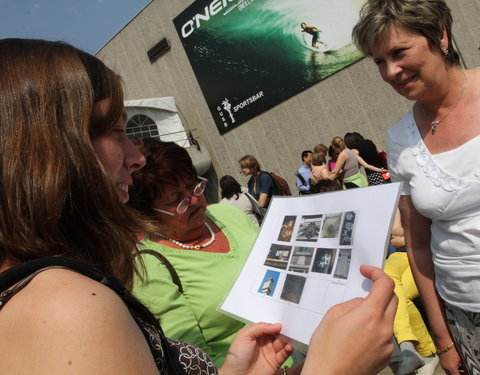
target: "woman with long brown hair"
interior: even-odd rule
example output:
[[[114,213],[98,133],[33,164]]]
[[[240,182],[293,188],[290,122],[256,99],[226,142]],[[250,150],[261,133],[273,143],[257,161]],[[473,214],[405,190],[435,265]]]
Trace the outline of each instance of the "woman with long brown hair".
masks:
[[[282,329],[279,324],[260,323],[241,330],[230,348],[225,365],[218,371],[205,353],[186,343],[165,338],[158,322],[146,308],[130,295],[130,286],[135,270],[133,260],[136,236],[143,224],[122,204],[127,201],[132,172],[144,166],[145,159],[126,137],[121,86],[118,77],[96,58],[66,44],[36,40],[0,39],[0,338],[0,361],[3,374],[146,374],[275,374],[293,348],[274,336]],[[332,354],[332,349],[321,344],[320,337],[348,337],[353,329],[342,330],[345,321],[363,328],[368,321],[371,329],[359,332],[369,353],[354,350],[348,353],[349,359],[334,367],[356,364],[366,358],[365,371],[371,371],[383,365],[391,352],[389,327],[395,308],[391,283],[379,269],[364,267],[364,274],[375,281],[370,297],[341,305],[326,316],[327,324],[321,324],[312,339],[311,350],[316,354],[307,356],[303,374],[313,374]]]

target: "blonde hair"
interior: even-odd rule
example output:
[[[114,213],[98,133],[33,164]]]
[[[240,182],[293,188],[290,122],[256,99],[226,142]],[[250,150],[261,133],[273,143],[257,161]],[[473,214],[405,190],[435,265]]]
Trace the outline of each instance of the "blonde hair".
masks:
[[[334,148],[340,151],[343,151],[346,147],[344,140],[340,137],[338,136],[333,138],[331,143]]]
[[[440,40],[445,26],[448,36],[448,53],[444,53],[446,61],[452,65],[458,65],[460,60],[452,42],[452,18],[450,9],[444,0],[368,0],[361,9],[360,14],[360,19],[354,27],[352,33],[352,37],[355,44],[360,51],[368,56],[372,56],[372,47],[384,34],[392,25],[403,27],[422,35],[427,39],[431,48],[443,52],[440,45]]]

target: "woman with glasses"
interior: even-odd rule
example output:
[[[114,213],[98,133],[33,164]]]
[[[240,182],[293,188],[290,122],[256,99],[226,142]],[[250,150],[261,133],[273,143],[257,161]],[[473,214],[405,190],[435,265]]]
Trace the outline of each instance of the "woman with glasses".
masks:
[[[145,167],[133,175],[133,187],[130,191],[130,204],[148,218],[156,230],[145,235],[139,247],[153,252],[141,254],[147,270],[144,280],[137,280],[134,292],[162,322],[162,327],[168,337],[174,337],[194,344],[206,351],[218,366],[222,364],[235,334],[244,324],[215,310],[232,285],[254,242],[258,229],[242,210],[231,205],[217,204],[207,206],[203,193],[208,181],[198,176],[186,150],[172,142],[147,140],[139,142],[147,162]]]

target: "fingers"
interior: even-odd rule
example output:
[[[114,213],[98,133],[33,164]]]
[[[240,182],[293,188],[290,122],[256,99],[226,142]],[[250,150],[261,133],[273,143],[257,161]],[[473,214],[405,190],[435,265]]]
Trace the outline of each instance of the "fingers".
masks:
[[[369,294],[365,300],[372,304],[372,306],[380,307],[384,310],[390,311],[392,303],[396,304],[394,296],[394,284],[393,280],[380,269],[376,267],[363,265],[359,268],[362,275],[368,278],[373,281],[373,284]]]
[[[280,323],[275,323],[275,324],[260,322],[262,323],[257,323],[250,326],[246,327],[239,331],[248,336],[254,339],[257,339],[263,336],[268,335],[275,335],[280,332],[282,327]]]
[[[338,317],[340,315],[347,313],[362,303],[365,300],[362,298],[353,298],[355,299],[348,300],[339,304],[335,305],[328,310],[326,317],[330,315]]]

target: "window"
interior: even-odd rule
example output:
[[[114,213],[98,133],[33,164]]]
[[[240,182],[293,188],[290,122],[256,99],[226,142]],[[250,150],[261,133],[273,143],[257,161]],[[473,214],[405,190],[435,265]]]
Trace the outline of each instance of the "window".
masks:
[[[158,130],[157,125],[154,120],[147,116],[143,114],[136,114],[129,119],[127,123],[126,132],[127,136],[131,138],[155,138],[160,139]]]

